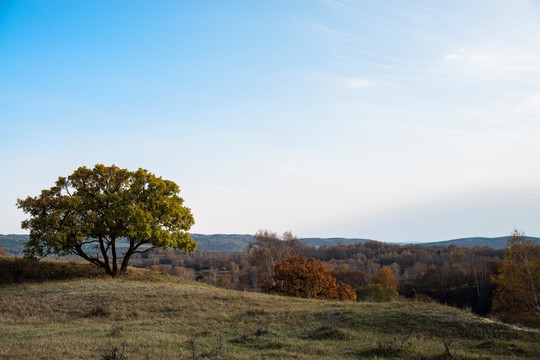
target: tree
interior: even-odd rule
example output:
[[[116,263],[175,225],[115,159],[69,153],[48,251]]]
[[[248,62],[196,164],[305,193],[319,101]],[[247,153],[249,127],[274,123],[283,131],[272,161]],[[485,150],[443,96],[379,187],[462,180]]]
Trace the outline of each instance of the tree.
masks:
[[[510,320],[540,324],[540,246],[531,240],[526,238],[523,233],[515,230],[509,238],[502,262],[502,266],[495,280],[497,286],[493,302],[493,310],[500,313]]]
[[[143,169],[132,172],[115,166],[106,166],[99,164],[92,169],[80,167],[67,177],[59,177],[55,185],[49,189],[42,190],[41,195],[17,201],[18,207],[30,215],[29,219],[23,221],[21,227],[30,231],[29,240],[25,246],[25,253],[28,257],[43,256],[54,254],[61,256],[75,254],[102,268],[111,276],[116,276],[118,272],[125,272],[131,256],[137,253],[144,253],[159,247],[189,252],[195,250],[197,244],[186,231],[195,223],[189,208],[182,206],[184,200],[177,194],[181,191],[176,183],[163,179]],[[120,255],[119,240],[126,240],[122,247],[124,251]]]
[[[285,232],[281,238],[275,233],[265,230],[259,230],[255,235],[255,241],[248,244],[246,248],[250,265],[259,268],[259,284],[269,281],[273,283],[274,273],[274,267],[276,263],[290,256],[299,256],[305,244],[290,232]]]
[[[380,269],[378,273],[372,277],[372,282],[375,284],[379,284],[383,286],[385,288],[391,288],[395,290],[397,290],[398,280],[389,266],[385,266]]]
[[[2,249],[2,245],[0,242],[0,258],[1,256],[5,256],[7,255],[6,251]]]
[[[348,300],[352,301],[356,300],[356,294],[352,288],[348,285],[343,283],[336,284],[336,279],[331,276],[330,272],[323,262],[313,258],[307,259],[304,257],[291,256],[283,260],[276,262],[272,281],[265,282],[262,287],[263,291],[286,296],[321,299]]]

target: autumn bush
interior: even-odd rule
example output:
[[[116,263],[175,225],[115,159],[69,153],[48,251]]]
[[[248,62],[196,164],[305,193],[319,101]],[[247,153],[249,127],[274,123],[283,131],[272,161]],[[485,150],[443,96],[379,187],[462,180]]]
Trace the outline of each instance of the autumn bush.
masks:
[[[338,282],[337,285],[337,289],[338,299],[340,300],[344,300],[355,301],[357,296],[355,291],[351,286],[347,284],[342,282]]]
[[[261,288],[265,292],[280,294],[278,295],[307,298],[356,301],[356,294],[352,288],[348,285],[343,283],[336,284],[336,279],[331,276],[330,272],[324,263],[314,258],[310,258],[290,256],[283,260],[275,263],[273,276],[269,280],[265,282]]]

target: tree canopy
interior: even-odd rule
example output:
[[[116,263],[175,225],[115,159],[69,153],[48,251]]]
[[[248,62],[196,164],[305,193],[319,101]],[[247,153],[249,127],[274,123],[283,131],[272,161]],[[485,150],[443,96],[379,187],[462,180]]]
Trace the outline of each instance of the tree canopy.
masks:
[[[30,257],[54,254],[60,256],[75,254],[104,269],[106,273],[113,276],[126,270],[130,258],[133,254],[146,252],[158,247],[189,252],[195,250],[197,244],[187,232],[194,223],[190,209],[182,205],[184,200],[178,196],[180,189],[173,181],[165,180],[143,169],[134,171],[98,164],[92,169],[80,167],[67,177],[59,177],[54,186],[41,192],[39,196],[17,200],[18,207],[30,215],[29,219],[23,221],[21,227],[30,231],[30,239],[25,246],[25,254]],[[123,253],[119,253],[119,240],[126,240],[122,247]]]

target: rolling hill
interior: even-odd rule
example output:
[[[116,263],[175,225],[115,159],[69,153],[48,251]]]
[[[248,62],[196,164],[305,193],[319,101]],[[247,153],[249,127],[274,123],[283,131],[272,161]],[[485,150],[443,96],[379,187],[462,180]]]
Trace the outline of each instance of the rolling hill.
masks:
[[[386,303],[350,303],[292,298],[248,292],[233,291],[181,280],[149,271],[131,269],[127,277],[115,279],[105,277],[7,285],[0,286],[0,359],[122,359],[307,359],[353,359],[366,358],[389,359],[525,359],[540,358],[540,335],[538,331],[521,328],[478,317],[468,312],[433,303],[406,302]]]

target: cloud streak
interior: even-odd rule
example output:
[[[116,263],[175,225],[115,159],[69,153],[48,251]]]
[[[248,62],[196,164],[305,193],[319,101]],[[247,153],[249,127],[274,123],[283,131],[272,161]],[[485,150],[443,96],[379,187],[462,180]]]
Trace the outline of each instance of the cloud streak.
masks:
[[[376,84],[371,80],[357,77],[335,76],[330,76],[322,74],[316,74],[309,77],[311,80],[322,81],[325,85],[338,88],[353,90],[374,86]]]
[[[461,49],[456,52],[446,55],[442,59],[442,65],[444,68],[465,73],[469,76],[496,78],[514,78],[517,76],[536,76],[540,75],[540,55],[532,51],[514,50],[508,49],[505,51],[488,51]]]

